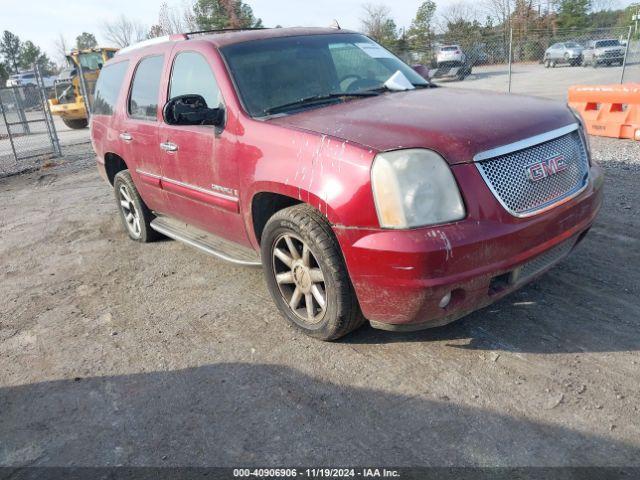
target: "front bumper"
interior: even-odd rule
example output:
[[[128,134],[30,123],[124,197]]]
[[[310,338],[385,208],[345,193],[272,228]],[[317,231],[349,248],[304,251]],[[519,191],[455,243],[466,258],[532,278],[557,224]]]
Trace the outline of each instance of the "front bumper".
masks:
[[[374,327],[392,330],[413,330],[446,324],[487,305],[515,290],[547,270],[565,255],[560,256],[527,277],[516,279],[519,268],[565,242],[572,242],[566,252],[579,242],[591,226],[601,206],[603,177],[601,169],[596,166],[591,167],[589,183],[580,195],[546,212],[527,218],[515,218],[506,213],[489,192],[477,189],[477,179],[472,172],[476,167],[461,166],[464,172],[458,179],[463,192],[474,192],[474,203],[468,206],[468,217],[462,221],[446,225],[399,231],[334,227],[363,313]],[[451,300],[443,309],[439,303],[450,292]]]

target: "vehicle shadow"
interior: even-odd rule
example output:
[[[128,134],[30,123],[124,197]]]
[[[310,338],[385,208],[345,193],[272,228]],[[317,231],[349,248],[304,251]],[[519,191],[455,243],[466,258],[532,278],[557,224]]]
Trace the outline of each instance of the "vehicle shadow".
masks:
[[[284,366],[227,362],[182,370],[54,381],[0,388],[0,438],[0,465],[5,466],[272,466],[383,465],[406,466],[504,466],[639,465],[640,445],[632,444],[469,406],[342,385],[315,378]]]

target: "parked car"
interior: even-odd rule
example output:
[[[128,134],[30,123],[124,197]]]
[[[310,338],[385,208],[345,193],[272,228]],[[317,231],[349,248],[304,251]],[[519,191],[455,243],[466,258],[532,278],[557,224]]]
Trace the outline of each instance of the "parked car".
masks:
[[[554,44],[547,49],[544,54],[543,61],[546,68],[552,68],[559,64],[568,64],[572,66],[576,66],[581,64],[583,58],[582,53],[584,49],[581,45],[576,42],[565,42]]]
[[[453,63],[462,64],[466,63],[466,55],[458,45],[443,45],[438,48],[436,55],[436,59],[438,66],[440,66],[445,63]]]
[[[374,327],[389,330],[413,330],[447,324],[510,293],[545,272],[572,251],[590,229],[602,202],[602,170],[591,161],[581,121],[566,105],[544,99],[435,87],[388,51],[361,34],[335,29],[278,28],[154,39],[119,51],[103,68],[98,81],[91,124],[91,137],[101,175],[112,185],[123,226],[132,240],[145,243],[164,235],[236,264],[262,266],[269,291],[282,316],[306,334],[323,340],[337,339],[368,321]]]
[[[610,66],[614,64],[622,65],[624,61],[625,51],[625,47],[616,39],[607,39],[603,40],[597,40],[589,41],[583,53],[583,66],[591,65],[595,68],[601,65],[605,65]]]
[[[463,80],[472,73],[473,64],[473,60],[468,57],[461,49],[458,45],[445,45],[437,48],[433,68],[430,72],[431,79],[435,80],[444,79],[450,79]]]
[[[35,72],[31,71],[27,71],[16,74],[10,75],[6,82],[6,87],[20,86],[24,86],[31,85],[36,86],[37,84]],[[54,77],[48,76],[43,76],[42,79],[45,87],[53,87]]]

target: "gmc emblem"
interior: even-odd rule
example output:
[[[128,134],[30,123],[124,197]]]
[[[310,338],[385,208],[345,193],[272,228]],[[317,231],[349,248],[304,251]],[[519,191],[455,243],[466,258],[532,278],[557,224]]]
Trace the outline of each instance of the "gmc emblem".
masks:
[[[525,171],[527,177],[530,181],[535,182],[551,176],[561,172],[568,168],[564,155],[558,155],[548,159],[526,166]]]

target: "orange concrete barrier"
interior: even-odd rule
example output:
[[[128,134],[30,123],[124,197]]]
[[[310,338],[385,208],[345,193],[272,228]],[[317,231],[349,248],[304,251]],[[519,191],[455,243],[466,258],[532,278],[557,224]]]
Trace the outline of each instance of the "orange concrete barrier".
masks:
[[[581,115],[588,133],[592,135],[640,140],[640,84],[635,83],[627,84],[602,85],[594,86],[573,86],[569,88],[568,101],[569,105]]]

